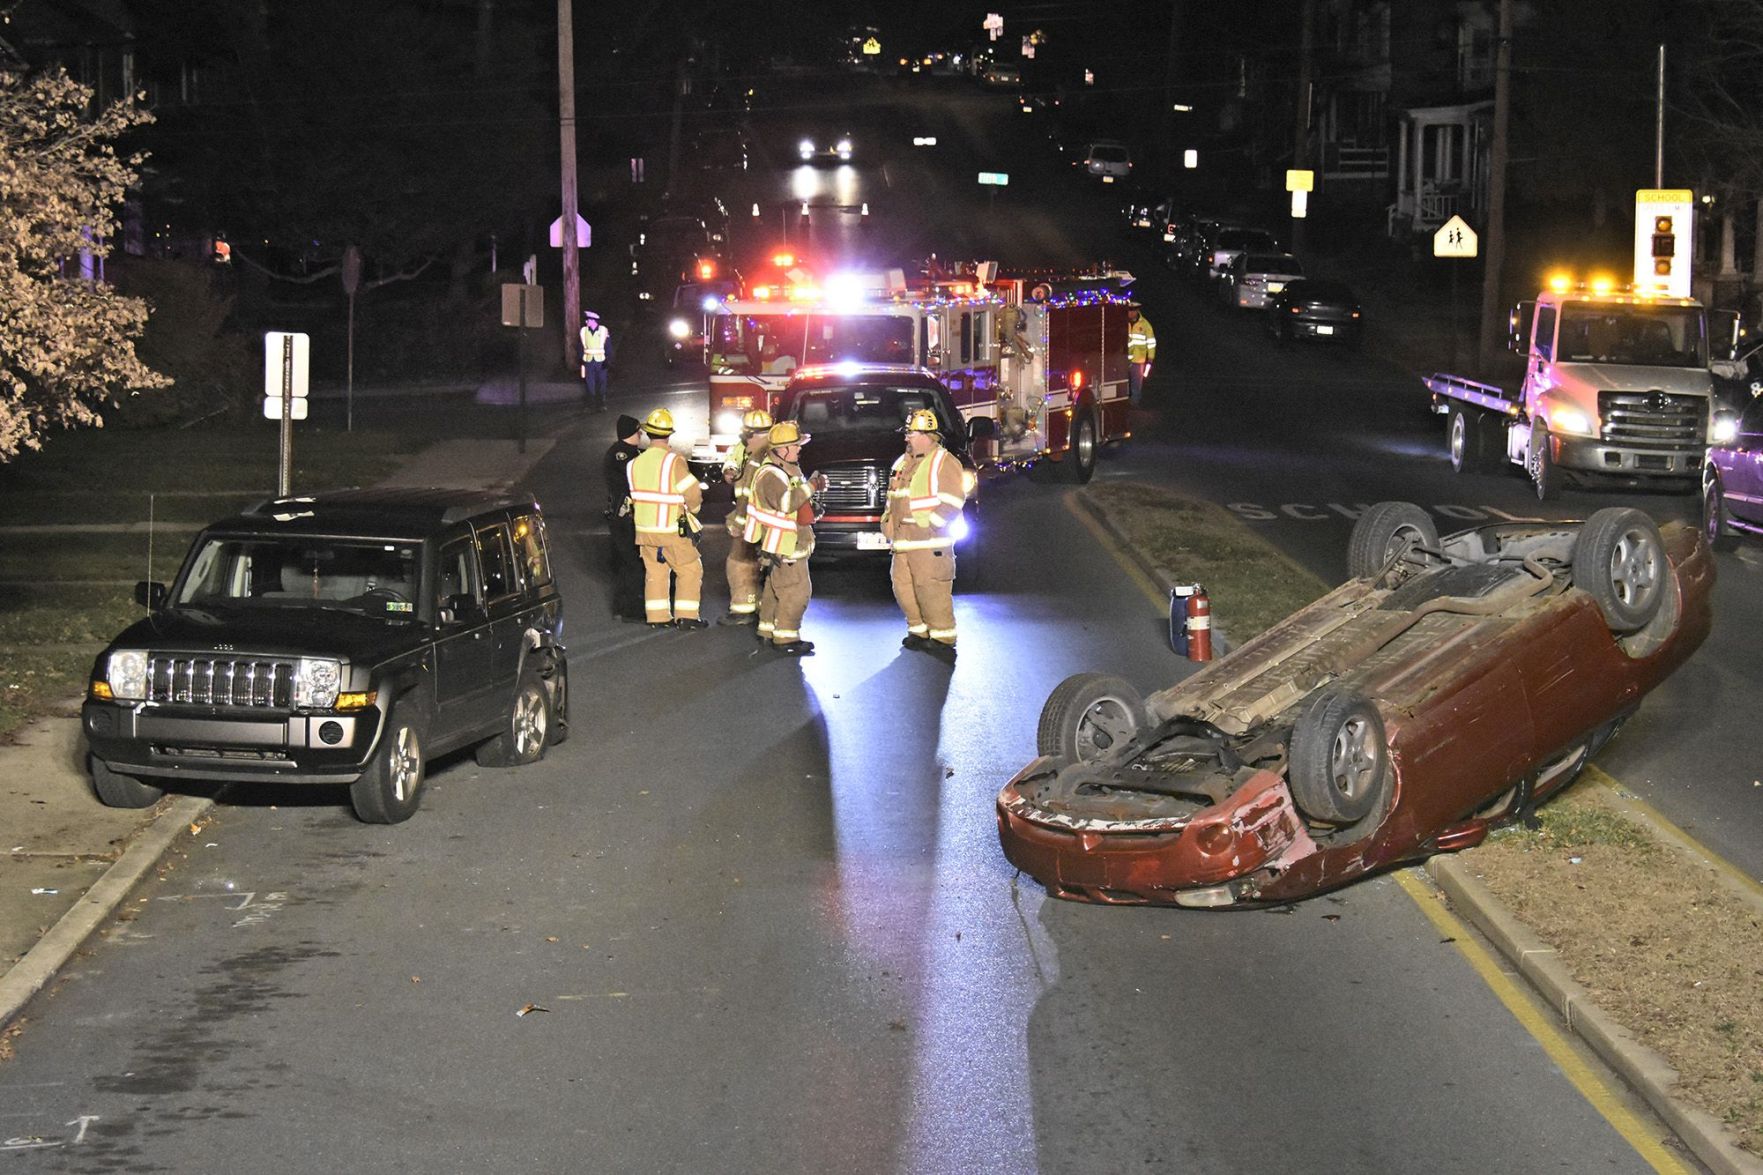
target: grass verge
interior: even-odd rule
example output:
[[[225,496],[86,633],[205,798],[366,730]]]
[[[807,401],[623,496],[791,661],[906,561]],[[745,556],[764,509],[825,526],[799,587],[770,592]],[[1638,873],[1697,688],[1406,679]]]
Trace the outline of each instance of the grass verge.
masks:
[[[1500,902],[1550,946],[1603,1011],[1668,1060],[1680,1076],[1673,1095],[1726,1123],[1741,1147],[1763,1155],[1763,927],[1754,909],[1721,885],[1712,870],[1600,801],[1600,786],[1583,780],[1539,810],[1540,827],[1509,826],[1462,857]],[[1202,581],[1213,598],[1215,620],[1238,646],[1322,594],[1326,585],[1249,530],[1228,511],[1134,482],[1091,486],[1085,492],[1142,556],[1180,581]]]

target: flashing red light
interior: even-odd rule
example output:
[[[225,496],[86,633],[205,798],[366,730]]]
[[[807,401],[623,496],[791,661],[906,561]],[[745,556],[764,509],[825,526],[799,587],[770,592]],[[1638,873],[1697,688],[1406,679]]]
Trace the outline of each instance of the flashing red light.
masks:
[[[769,300],[772,295],[772,288],[767,285],[758,285],[752,291],[753,297],[757,300]]]
[[[772,255],[772,264],[780,268],[788,268],[794,266],[796,262],[796,257],[792,252],[780,251]]]
[[[698,262],[697,271],[699,279],[705,281],[713,279],[716,275],[716,263],[712,260],[705,259]]]
[[[1071,383],[1073,390],[1080,390],[1084,384],[1084,374],[1080,371],[1073,371],[1071,378]]]

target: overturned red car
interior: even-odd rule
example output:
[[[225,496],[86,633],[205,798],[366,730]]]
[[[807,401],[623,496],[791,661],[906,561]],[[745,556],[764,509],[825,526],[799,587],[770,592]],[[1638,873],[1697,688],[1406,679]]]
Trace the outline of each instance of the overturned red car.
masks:
[[[1060,898],[1101,903],[1214,907],[1281,903],[1317,894],[1369,874],[1480,843],[1492,825],[1518,818],[1567,785],[1650,691],[1698,649],[1710,630],[1714,565],[1700,532],[1679,522],[1660,527],[1638,509],[1605,508],[1581,523],[1503,523],[1439,537],[1429,514],[1413,504],[1386,501],[1357,521],[1348,547],[1351,580],[1181,683],[1143,699],[1127,681],[1097,673],[1076,674],[1053,691],[1041,714],[1036,758],[1004,785],[996,804],[1005,857]]]

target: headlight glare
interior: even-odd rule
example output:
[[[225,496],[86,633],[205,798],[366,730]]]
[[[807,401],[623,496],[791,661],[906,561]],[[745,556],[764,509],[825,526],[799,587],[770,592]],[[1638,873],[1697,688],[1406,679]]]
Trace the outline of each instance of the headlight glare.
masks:
[[[714,431],[721,435],[730,435],[737,434],[740,430],[741,418],[733,412],[725,412],[718,415],[715,420]]]
[[[296,670],[293,693],[293,702],[296,707],[328,709],[335,705],[340,687],[340,664],[336,659],[300,658]]]
[[[1555,413],[1550,423],[1556,432],[1584,436],[1594,436],[1595,433],[1589,418],[1585,412],[1575,409],[1562,409]]]
[[[120,650],[110,654],[106,667],[105,676],[114,697],[121,701],[145,700],[146,695],[147,657],[145,651],[133,650]]]
[[[669,320],[668,331],[671,337],[678,340],[685,340],[691,335],[691,329],[689,323],[680,317]]]
[[[1737,432],[1737,419],[1732,413],[1722,412],[1715,415],[1713,423],[1711,441],[1715,444],[1727,444],[1735,439]]]

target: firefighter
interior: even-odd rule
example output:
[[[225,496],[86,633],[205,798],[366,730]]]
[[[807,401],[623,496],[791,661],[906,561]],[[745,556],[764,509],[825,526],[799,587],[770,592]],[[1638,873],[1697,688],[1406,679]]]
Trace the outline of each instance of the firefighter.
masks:
[[[1143,385],[1150,373],[1156,350],[1155,331],[1136,305],[1129,305],[1126,310],[1127,334],[1127,351],[1129,363],[1129,402],[1134,406],[1140,405]]]
[[[579,332],[582,355],[581,370],[585,388],[585,406],[601,413],[607,410],[607,368],[610,334],[609,329],[601,324],[596,311],[584,311],[584,324]]]
[[[803,476],[799,464],[801,447],[810,440],[793,420],[774,424],[768,432],[768,456],[753,475],[747,505],[746,541],[754,544],[765,572],[758,610],[758,636],[785,654],[799,656],[814,653],[814,643],[800,639],[800,625],[812,594],[808,560],[814,545],[812,524],[815,519],[813,499],[815,484]]]
[[[741,438],[731,450],[723,467],[723,476],[733,487],[734,502],[725,522],[732,542],[724,565],[731,595],[729,610],[718,622],[724,625],[756,624],[762,575],[756,546],[746,540],[747,506],[753,477],[765,460],[769,444],[768,433],[774,422],[764,409],[752,409],[743,416]]]
[[[893,464],[882,528],[892,547],[891,578],[894,595],[907,620],[908,632],[901,645],[950,659],[955,654],[956,626],[951,593],[955,576],[954,525],[962,516],[965,497],[961,463],[941,445],[937,417],[929,408],[912,411],[903,428],[907,451]]]
[[[703,570],[697,547],[701,524],[697,517],[702,505],[702,487],[690,471],[685,458],[669,449],[668,439],[675,429],[672,415],[666,408],[652,410],[641,426],[649,441],[645,450],[626,464],[637,547],[644,566],[645,619],[651,628],[672,627],[697,630],[708,626],[699,616]]]
[[[631,499],[629,495],[628,464],[643,452],[644,435],[639,420],[627,415],[617,417],[615,429],[618,438],[605,454],[603,468],[606,490],[606,517],[610,536],[613,610],[622,619],[635,620],[644,618],[641,564],[638,555]]]

